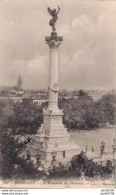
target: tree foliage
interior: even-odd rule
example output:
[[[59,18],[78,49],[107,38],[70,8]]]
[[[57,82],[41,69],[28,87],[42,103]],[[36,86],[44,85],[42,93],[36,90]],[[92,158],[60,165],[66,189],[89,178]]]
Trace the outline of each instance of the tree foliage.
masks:
[[[12,107],[14,114],[8,118],[8,127],[14,129],[14,131],[18,134],[32,134],[36,133],[38,129],[42,123],[43,119],[42,112],[42,106],[38,106],[34,104],[27,104],[19,103],[15,103]]]
[[[72,98],[68,99],[63,99],[59,101],[59,107],[64,109],[64,124],[70,129],[92,129],[101,127],[105,127],[108,123],[112,125],[116,124],[115,123],[115,114],[116,100],[116,96],[111,94],[104,95],[99,101],[93,101],[93,99],[89,96],[87,94],[79,96],[77,99]]]
[[[73,158],[72,158],[69,166],[65,166],[61,164],[60,163],[58,167],[53,166],[51,170],[49,172],[49,176],[48,178],[60,179],[63,178],[79,178],[83,176],[86,177],[91,178],[95,177],[103,179],[107,179],[112,176],[111,175],[113,171],[112,161],[107,161],[105,166],[102,166],[93,162],[93,160],[89,160],[86,155],[86,154],[82,152],[83,153],[81,153],[77,155],[73,156]]]
[[[43,173],[39,171],[38,170],[36,166],[35,168],[31,160],[20,158],[20,155],[19,155],[26,146],[26,145],[29,141],[29,137],[25,137],[24,141],[20,142],[19,143],[19,138],[25,136],[30,133],[36,133],[36,132],[42,121],[42,116],[41,118],[42,112],[42,108],[40,107],[36,107],[35,105],[31,105],[27,107],[24,105],[20,103],[12,104],[9,102],[6,103],[0,102],[1,107],[0,108],[0,118],[3,120],[0,120],[0,141],[1,145],[0,150],[0,172],[1,176],[5,179],[12,178],[34,178],[38,177]],[[17,135],[19,136],[18,138]]]

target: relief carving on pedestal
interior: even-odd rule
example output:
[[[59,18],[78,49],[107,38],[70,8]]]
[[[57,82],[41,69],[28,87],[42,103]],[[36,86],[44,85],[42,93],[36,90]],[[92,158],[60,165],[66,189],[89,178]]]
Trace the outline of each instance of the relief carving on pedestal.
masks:
[[[50,45],[48,46],[54,48],[57,47],[55,48],[59,47],[60,43],[58,39],[58,41],[56,40],[50,40],[48,44]]]
[[[39,150],[43,149],[47,149],[47,147],[48,147],[46,142],[45,139],[41,142],[39,142],[39,145],[38,150],[41,149]]]
[[[42,126],[42,124],[38,132],[40,134],[45,134],[46,132],[44,128]]]
[[[55,160],[57,153],[58,152],[53,151],[52,154],[52,158]]]
[[[47,149],[47,147],[48,147],[46,142],[42,142],[44,143],[42,145],[43,149]]]
[[[41,142],[37,145],[39,145],[38,147],[38,151],[39,150],[43,149],[42,144],[42,142]]]
[[[43,108],[43,114],[51,114],[52,112],[52,110],[47,109]]]
[[[59,91],[59,87],[57,83],[54,83],[53,86],[49,86],[52,91],[56,93],[57,92]]]
[[[34,145],[35,139],[34,138],[30,140],[30,144],[33,145]]]
[[[58,115],[53,115],[49,117],[51,118],[50,119],[58,120],[62,119],[62,116]]]
[[[47,109],[43,108],[43,114],[46,114],[46,110]]]

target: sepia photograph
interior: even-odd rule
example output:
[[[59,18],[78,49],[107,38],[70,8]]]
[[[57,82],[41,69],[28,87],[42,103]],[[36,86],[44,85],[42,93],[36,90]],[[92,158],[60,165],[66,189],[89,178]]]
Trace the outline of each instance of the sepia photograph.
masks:
[[[68,0],[1,0],[0,3],[0,188],[71,188],[90,189],[94,188],[115,189],[116,139],[116,56],[116,1]]]

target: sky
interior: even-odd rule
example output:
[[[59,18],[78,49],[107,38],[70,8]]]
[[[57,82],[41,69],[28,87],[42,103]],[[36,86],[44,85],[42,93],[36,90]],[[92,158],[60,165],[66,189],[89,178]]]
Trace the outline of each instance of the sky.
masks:
[[[47,11],[48,6],[52,9],[60,6],[61,10],[60,10],[56,24],[56,30],[59,36],[63,36],[63,42],[59,48],[59,85],[61,89],[97,89],[108,89],[108,90],[116,88],[116,54],[115,56],[116,48],[116,1],[89,1],[67,0],[1,0],[0,3],[0,86],[5,86],[16,85],[19,74],[22,76],[23,86],[24,89],[39,89],[48,87],[49,65],[49,48],[45,41],[45,36],[50,36],[51,31],[51,27],[48,25],[51,18]]]

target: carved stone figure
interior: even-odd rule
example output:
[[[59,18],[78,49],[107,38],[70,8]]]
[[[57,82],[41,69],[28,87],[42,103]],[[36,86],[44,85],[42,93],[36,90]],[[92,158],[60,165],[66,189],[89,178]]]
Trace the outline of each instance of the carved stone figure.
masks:
[[[56,11],[56,9],[51,10],[48,6],[48,10],[49,14],[53,17],[52,18],[49,23],[50,27],[51,25],[54,32],[56,30],[55,25],[56,22],[58,18],[58,16],[57,16],[59,12],[60,8],[58,5],[58,11]]]

